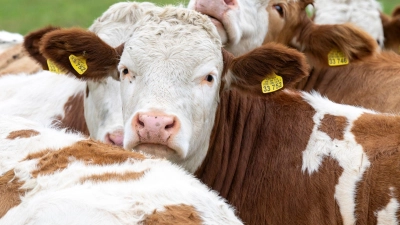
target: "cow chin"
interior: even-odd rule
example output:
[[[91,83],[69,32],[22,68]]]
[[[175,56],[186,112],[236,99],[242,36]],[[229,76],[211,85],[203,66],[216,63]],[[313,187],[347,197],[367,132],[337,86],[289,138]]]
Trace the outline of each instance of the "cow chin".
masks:
[[[165,158],[169,160],[176,161],[177,159],[181,159],[181,154],[179,154],[180,151],[173,149],[166,145],[146,143],[147,144],[141,144],[134,146],[132,150],[142,152],[146,154],[149,154],[157,158]]]
[[[223,45],[227,44],[229,40],[227,32],[223,23],[220,21],[212,17],[210,17],[210,18],[212,22],[215,26],[217,29],[219,35],[221,39],[221,41]]]

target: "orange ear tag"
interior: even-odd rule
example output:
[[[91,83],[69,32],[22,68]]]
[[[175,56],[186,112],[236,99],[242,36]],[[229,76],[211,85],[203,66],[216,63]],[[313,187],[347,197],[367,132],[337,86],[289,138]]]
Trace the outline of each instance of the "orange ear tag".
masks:
[[[330,51],[328,55],[328,62],[329,66],[340,66],[349,64],[349,59],[345,56],[343,52],[342,52],[338,50],[334,49]]]
[[[70,62],[73,68],[81,75],[88,69],[88,67],[86,63],[86,59],[84,57],[80,56],[76,56],[72,54],[69,57]]]
[[[277,75],[274,72],[271,77],[264,79],[261,84],[263,94],[264,93],[269,93],[274,92],[282,88],[283,88],[283,79],[282,77]]]

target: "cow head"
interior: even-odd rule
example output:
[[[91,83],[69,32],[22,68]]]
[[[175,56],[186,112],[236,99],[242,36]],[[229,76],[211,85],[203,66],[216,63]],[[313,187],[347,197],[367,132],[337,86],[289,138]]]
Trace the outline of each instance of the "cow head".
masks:
[[[87,86],[84,101],[84,111],[86,123],[90,134],[92,138],[112,144],[123,145],[123,136],[122,106],[119,81],[112,78],[113,73],[103,79],[90,80],[86,80]],[[108,44],[114,47],[120,46],[126,39],[127,41],[132,33],[132,25],[142,16],[145,11],[156,7],[151,3],[122,2],[113,5],[100,17],[96,19],[89,29],[100,37]],[[30,33],[26,36],[24,44],[30,55],[42,65],[43,69],[48,70],[47,58],[45,58],[39,50],[41,44],[40,40],[45,34],[55,30],[60,30],[56,27],[47,27]],[[90,69],[85,74],[91,73]]]
[[[273,45],[268,45],[251,53],[251,57],[233,59],[232,55],[221,50],[222,45],[217,31],[209,18],[194,11],[180,8],[167,7],[162,10],[149,12],[135,25],[132,36],[121,46],[114,49],[93,33],[75,28],[51,32],[42,37],[43,46],[41,50],[46,57],[51,59],[78,77],[86,79],[96,80],[111,76],[120,80],[123,117],[125,126],[124,147],[128,149],[134,149],[166,158],[183,166],[193,173],[205,158],[222,87],[234,86],[253,94],[262,95],[261,83],[263,79],[277,73],[282,75],[284,84],[288,87],[307,74],[307,67],[303,56],[295,50],[289,50],[284,47],[277,48]],[[81,75],[77,73],[68,60],[70,54],[86,58],[88,71]],[[239,68],[250,71],[259,71],[252,77]],[[228,66],[235,69],[225,75]]]

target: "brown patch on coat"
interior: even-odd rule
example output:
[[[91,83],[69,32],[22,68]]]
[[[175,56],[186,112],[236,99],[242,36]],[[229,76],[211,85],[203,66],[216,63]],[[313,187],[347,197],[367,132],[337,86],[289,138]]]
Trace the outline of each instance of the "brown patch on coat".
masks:
[[[310,174],[301,172],[303,152],[306,148],[314,126],[313,117],[316,111],[295,91],[288,91],[262,97],[247,95],[234,89],[222,93],[217,112],[207,155],[201,166],[195,173],[200,180],[216,191],[237,209],[238,215],[245,224],[342,224],[342,220],[338,206],[334,198],[335,186],[338,182],[343,170],[337,161],[329,157],[325,157],[317,173]],[[259,68],[254,68],[247,73],[250,75]]]
[[[10,132],[8,136],[5,138],[12,140],[16,139],[17,138],[28,138],[39,135],[40,133],[40,132],[30,129],[26,129],[28,130],[22,130],[14,131]]]
[[[377,218],[373,213],[386,207],[392,197],[399,199],[400,181],[400,165],[399,161],[400,157],[400,117],[384,114],[369,114],[365,113],[358,118],[354,123],[351,131],[354,135],[357,142],[361,145],[371,164],[365,173],[362,179],[358,184],[356,196],[356,215],[358,224],[376,224]],[[399,212],[397,212],[397,218],[400,219]],[[389,190],[394,187],[394,191]]]
[[[173,205],[165,206],[165,211],[159,211],[155,210],[152,214],[147,216],[143,223],[145,225],[153,225],[157,224],[170,225],[198,225],[202,224],[202,220],[197,211],[193,206],[182,204],[178,205]]]
[[[335,116],[327,114],[325,114],[318,129],[319,130],[327,134],[332,140],[336,139],[337,140],[343,140],[344,138],[344,132],[346,127],[348,123],[346,117],[342,116]]]
[[[121,174],[113,172],[109,172],[101,174],[88,176],[80,179],[81,183],[83,183],[87,181],[98,182],[116,181],[120,181],[137,180],[144,176],[145,171],[141,171],[143,172],[125,172]]]
[[[32,172],[32,176],[36,177],[39,175],[45,175],[54,173],[56,171],[65,169],[73,159],[82,161],[89,165],[102,165],[122,163],[129,159],[138,160],[142,160],[146,158],[142,154],[134,152],[126,151],[121,148],[107,144],[96,142],[92,140],[87,140],[83,141],[80,141],[72,145],[56,151],[52,150],[46,150],[28,155],[26,158],[28,160],[38,158],[39,160],[36,170]]]
[[[20,190],[20,188],[23,184],[21,181],[20,183],[16,177],[15,179],[15,174],[13,170],[11,170],[7,172],[2,176],[0,176],[0,218],[1,218],[12,208],[20,204],[21,202],[20,196],[23,196],[24,192],[24,191]]]
[[[84,96],[83,92],[78,94],[70,97],[64,105],[64,117],[59,116],[61,115],[55,117],[52,123],[54,125],[56,125],[61,128],[65,128],[70,131],[78,131],[86,135],[89,135],[89,133],[84,115]]]
[[[36,62],[29,57],[22,45],[23,44],[18,44],[8,49],[0,54],[0,75],[9,74],[15,74],[22,73],[31,74],[37,72],[41,69],[37,62]]]

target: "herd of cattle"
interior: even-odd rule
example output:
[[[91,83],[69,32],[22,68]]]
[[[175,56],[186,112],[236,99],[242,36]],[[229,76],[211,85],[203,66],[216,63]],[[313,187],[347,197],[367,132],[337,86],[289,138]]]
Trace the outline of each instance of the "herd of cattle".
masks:
[[[194,0],[190,0],[187,6],[157,6],[151,3],[123,2],[114,4],[87,29],[75,28],[46,27],[23,36],[0,32],[0,144],[0,225],[20,224],[324,224],[400,224],[400,93],[395,91],[400,85],[400,6],[390,16],[383,14],[377,0]]]

